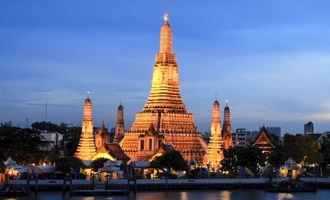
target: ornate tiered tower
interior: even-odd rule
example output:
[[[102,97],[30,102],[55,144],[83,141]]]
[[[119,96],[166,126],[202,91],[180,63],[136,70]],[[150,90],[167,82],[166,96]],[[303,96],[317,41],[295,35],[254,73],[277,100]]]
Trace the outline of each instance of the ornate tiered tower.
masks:
[[[116,121],[115,132],[114,143],[119,143],[122,139],[124,136],[125,127],[124,122],[124,108],[121,104],[118,106],[117,113],[117,117]]]
[[[160,33],[160,47],[159,52],[156,56],[156,62],[154,66],[150,94],[142,112],[137,113],[134,121],[129,131],[126,132],[122,142],[122,149],[134,160],[140,160],[144,158],[137,158],[139,146],[138,141],[140,135],[147,133],[151,124],[164,136],[163,143],[172,145],[175,149],[179,151],[186,160],[190,161],[194,160],[200,163],[204,162],[204,156],[207,150],[207,145],[201,137],[195,125],[192,114],[187,111],[180,94],[179,73],[175,55],[173,51],[173,44],[172,31],[169,22],[168,15],[165,15],[163,24]]]
[[[222,133],[224,144],[223,146],[225,150],[226,150],[232,147],[233,146],[232,135],[232,126],[231,113],[230,109],[228,105],[226,105],[226,107],[224,109],[224,121]]]
[[[96,153],[95,139],[94,137],[93,128],[92,103],[91,99],[88,97],[84,100],[83,115],[82,130],[79,143],[74,156],[78,158],[83,161],[86,165],[90,164],[94,157]]]
[[[210,166],[212,170],[216,170],[220,167],[220,163],[223,159],[222,142],[221,120],[220,109],[220,105],[218,101],[217,100],[213,102],[212,112],[211,133],[210,140],[208,145],[208,149],[207,153],[208,163]]]

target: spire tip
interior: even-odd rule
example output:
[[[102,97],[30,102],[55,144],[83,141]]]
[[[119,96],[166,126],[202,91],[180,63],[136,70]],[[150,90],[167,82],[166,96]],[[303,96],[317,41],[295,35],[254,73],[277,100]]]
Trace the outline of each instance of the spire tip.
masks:
[[[165,13],[163,17],[165,23],[167,23],[169,21],[169,17],[168,13]]]

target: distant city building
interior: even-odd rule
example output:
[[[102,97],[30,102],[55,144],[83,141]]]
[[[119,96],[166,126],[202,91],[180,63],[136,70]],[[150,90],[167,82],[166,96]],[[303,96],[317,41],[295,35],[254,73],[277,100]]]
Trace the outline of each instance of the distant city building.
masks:
[[[233,146],[232,131],[232,120],[231,113],[230,109],[228,105],[226,105],[224,109],[224,120],[222,132],[223,142],[223,148],[226,150],[232,147]]]
[[[281,137],[281,128],[279,127],[266,127],[267,130],[269,134],[271,134],[279,138]]]
[[[223,143],[222,138],[221,117],[220,108],[220,104],[217,100],[213,102],[212,110],[211,131],[210,141],[209,141],[208,145],[207,158],[207,162],[211,169],[211,170],[215,171],[220,167],[220,163],[223,159],[223,155],[222,144]]]
[[[304,132],[305,136],[307,134],[313,134],[314,132],[314,126],[313,122],[310,121],[305,124],[304,125]]]
[[[249,137],[251,132],[244,128],[238,128],[233,134],[232,139],[233,137],[233,142],[234,146],[244,146],[248,144],[248,137]]]
[[[58,132],[49,132],[45,130],[43,132],[42,130],[40,135],[41,137],[41,141],[47,144],[41,147],[41,150],[49,151],[60,145],[62,145],[61,144],[63,140],[63,134],[62,134]]]

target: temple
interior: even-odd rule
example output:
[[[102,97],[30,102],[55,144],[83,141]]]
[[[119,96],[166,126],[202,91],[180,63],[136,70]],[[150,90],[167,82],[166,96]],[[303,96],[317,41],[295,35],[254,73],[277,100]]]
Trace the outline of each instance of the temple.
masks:
[[[179,72],[173,48],[173,39],[171,27],[169,22],[168,15],[165,15],[163,24],[160,33],[160,46],[159,51],[156,56],[156,60],[153,71],[150,93],[142,111],[136,114],[135,119],[131,127],[125,134],[121,144],[124,151],[132,160],[150,160],[152,154],[156,154],[161,147],[170,145],[181,153],[185,160],[190,161],[195,161],[201,163],[205,162],[204,157],[207,151],[207,146],[197,129],[194,122],[193,115],[187,111],[180,94]],[[150,148],[150,153],[141,153],[142,148],[144,152],[146,147]]]
[[[115,130],[114,143],[119,143],[122,139],[124,136],[125,129],[124,118],[124,109],[123,105],[120,104],[118,107],[117,112],[116,121]]]
[[[83,161],[86,165],[89,165],[92,161],[96,153],[96,149],[93,130],[94,126],[93,125],[93,107],[91,99],[88,97],[84,100],[83,113],[82,130],[78,146],[74,155],[76,157]]]
[[[220,108],[220,104],[217,100],[213,102],[212,111],[211,132],[210,140],[208,145],[207,158],[208,162],[207,163],[211,170],[214,171],[218,170],[220,167],[220,163],[223,159],[223,154],[222,145],[223,141],[222,141],[221,120]]]
[[[233,147],[232,132],[232,124],[231,113],[230,109],[228,105],[226,105],[224,109],[224,122],[222,131],[223,143],[223,148],[226,150],[232,147]]]
[[[104,121],[101,128],[97,129],[96,133],[94,136],[93,113],[93,107],[91,99],[89,97],[85,99],[83,109],[83,115],[82,130],[78,146],[74,155],[77,159],[78,158],[83,161],[84,164],[88,166],[95,160],[102,158],[112,160],[118,160],[127,161],[129,160],[128,156],[124,153],[118,144],[110,144],[110,137],[108,131],[105,127]]]
[[[259,148],[262,152],[264,154],[267,156],[269,156],[270,155],[272,151],[275,147],[272,136],[271,135],[264,126],[260,129],[260,130],[253,143],[253,145]]]

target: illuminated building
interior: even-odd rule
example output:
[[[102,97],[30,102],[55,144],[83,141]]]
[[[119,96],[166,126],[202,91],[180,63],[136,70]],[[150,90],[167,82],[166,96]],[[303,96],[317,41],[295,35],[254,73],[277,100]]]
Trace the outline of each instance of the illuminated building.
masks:
[[[89,97],[85,99],[83,109],[83,113],[82,130],[78,146],[74,155],[76,157],[83,161],[86,165],[90,164],[94,157],[96,153],[96,149],[95,144],[93,129],[93,117],[92,110],[93,108],[91,99]]]
[[[96,154],[93,158],[93,160],[95,160],[101,158],[107,159],[112,161],[117,160],[128,161],[129,159],[127,155],[123,152],[119,145],[114,143],[110,143],[110,136],[107,129],[105,127],[104,123],[103,123],[101,128],[97,130],[96,135],[95,133],[96,149]]]
[[[99,152],[103,150],[105,145],[110,143],[109,140],[110,142],[110,137],[108,131],[105,127],[104,123],[103,123],[101,128],[97,130],[96,134],[95,135],[95,141],[96,147],[96,151]]]
[[[125,128],[124,121],[124,107],[120,104],[118,107],[117,111],[116,122],[115,130],[114,143],[119,143],[122,139],[124,135]]]
[[[201,163],[205,162],[204,157],[207,151],[207,146],[197,129],[194,122],[193,115],[187,111],[180,94],[179,73],[175,55],[173,49],[173,42],[171,26],[167,15],[165,15],[163,24],[160,33],[160,48],[156,57],[156,61],[154,66],[150,93],[142,111],[136,114],[135,119],[130,129],[126,132],[122,141],[121,145],[126,154],[133,160],[148,160],[149,154],[144,156],[138,151],[143,147],[147,145],[158,148],[156,143],[148,143],[150,138],[146,139],[146,135],[156,135],[159,141],[162,136],[162,142],[167,145],[170,145],[181,153],[185,160]],[[155,130],[152,134],[151,126]]]
[[[209,141],[207,154],[208,164],[209,165],[211,169],[216,170],[220,167],[220,163],[223,159],[222,140],[221,122],[220,109],[220,105],[218,101],[214,101],[212,108],[212,113],[211,132],[210,141]]]
[[[230,109],[228,105],[226,105],[224,109],[224,120],[222,132],[223,142],[223,148],[226,150],[232,147],[233,146],[232,133],[232,124],[231,113]]]
[[[265,127],[262,127],[253,144],[255,146],[261,149],[262,153],[266,155],[266,156],[271,154],[272,151],[275,146],[272,140],[273,140],[271,134],[270,135]]]
[[[83,114],[82,131],[79,142],[78,146],[74,155],[76,157],[83,161],[85,165],[90,165],[92,161],[101,158],[112,160],[120,160],[127,161],[128,159],[127,155],[124,153],[118,144],[109,144],[110,140],[108,132],[103,122],[102,128],[98,129],[94,138],[93,115],[93,108],[91,99],[89,97],[84,100]]]

